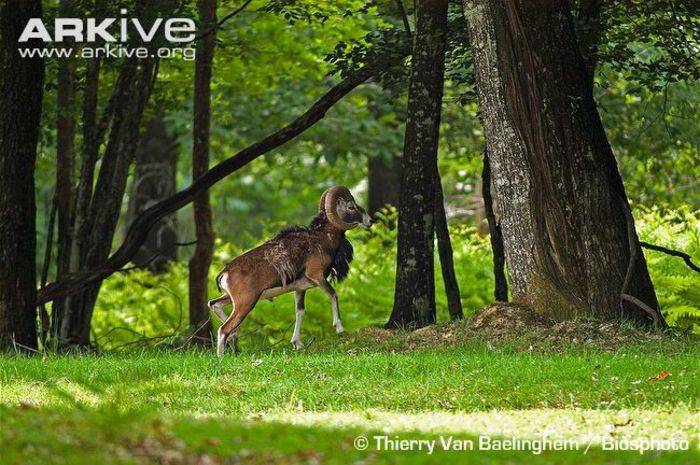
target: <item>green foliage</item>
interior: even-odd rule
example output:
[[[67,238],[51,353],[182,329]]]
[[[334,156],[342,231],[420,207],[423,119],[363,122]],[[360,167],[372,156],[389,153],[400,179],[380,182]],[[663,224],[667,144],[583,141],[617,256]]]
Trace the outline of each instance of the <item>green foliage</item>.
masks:
[[[651,250],[645,250],[646,260],[657,294],[662,312],[669,325],[699,333],[700,332],[700,275],[686,266],[682,259]],[[640,240],[656,245],[685,252],[691,256],[696,264],[700,263],[700,211],[692,211],[687,208],[663,213],[659,208],[638,208],[636,212],[636,222]]]
[[[686,81],[695,81],[700,79],[700,61],[697,57],[697,51],[700,44],[700,16],[697,3],[692,1],[662,0],[629,0],[622,2],[604,2],[602,10],[603,29],[598,54],[598,60],[609,64],[617,71],[624,73],[626,78],[652,91],[661,91],[669,82]]]

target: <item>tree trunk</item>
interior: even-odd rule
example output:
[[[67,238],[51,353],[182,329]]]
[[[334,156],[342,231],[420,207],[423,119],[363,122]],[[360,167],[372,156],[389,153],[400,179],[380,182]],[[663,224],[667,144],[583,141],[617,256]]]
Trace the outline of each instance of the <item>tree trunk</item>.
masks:
[[[136,154],[136,169],[133,177],[132,190],[127,216],[129,226],[134,218],[152,205],[172,195],[175,191],[176,183],[177,143],[174,137],[168,134],[163,119],[157,116],[147,126]],[[153,227],[144,243],[132,260],[136,266],[146,268],[155,274],[165,273],[170,262],[177,260],[177,233],[176,214],[162,217]]]
[[[368,157],[368,201],[367,210],[372,217],[373,215],[388,205],[398,208],[399,202],[401,175],[401,159],[396,153],[392,153],[387,157],[379,155]],[[405,107],[399,108],[400,104],[392,93],[386,89],[382,89],[378,99],[369,100],[367,107],[374,119],[378,120],[386,115],[386,111],[393,111],[398,115],[393,125],[397,126],[405,124]]]
[[[36,238],[34,177],[36,154],[42,105],[44,74],[44,64],[41,58],[21,58],[18,52],[18,39],[29,19],[42,16],[41,1],[7,0],[0,7],[0,115],[0,171],[2,178],[0,185],[0,350],[11,348],[17,343],[19,348],[37,349],[36,316]],[[31,48],[42,47],[42,42],[33,40],[24,45]]]
[[[630,318],[643,323],[662,322],[655,294],[638,241],[622,181],[594,102],[584,63],[577,43],[570,9],[567,1],[464,0],[464,11],[468,22],[475,69],[495,191],[513,297],[541,313],[560,319],[589,316],[611,319]]]
[[[370,157],[368,160],[368,212],[372,216],[387,205],[398,207],[399,203],[400,184],[401,176],[401,158],[393,156],[388,160],[378,157]]]
[[[482,175],[482,185],[484,208],[488,226],[493,259],[494,283],[494,296],[497,301],[508,302],[508,286],[505,274],[505,258],[503,240],[500,223],[495,215],[494,204],[494,200],[492,196],[492,187],[490,165],[488,153],[488,149],[485,147]]]
[[[435,191],[435,230],[437,239],[441,270],[448,304],[448,310],[451,320],[459,320],[463,318],[463,310],[460,296],[460,292],[454,268],[453,256],[453,252],[444,204],[444,199],[440,176],[436,170]]]
[[[194,333],[193,342],[201,344],[211,344],[212,327],[207,306],[208,294],[208,274],[212,259],[214,236],[209,194],[209,190],[203,190],[194,200],[194,216],[197,244],[193,255],[189,263],[189,320],[191,329]],[[215,32],[202,37],[198,44],[195,68],[193,139],[192,172],[194,180],[209,171],[210,103],[212,67],[215,43]],[[216,0],[197,0],[201,25],[205,28],[212,28],[216,23]]]
[[[413,47],[412,68],[409,86],[409,94],[399,207],[398,248],[396,282],[394,305],[387,327],[421,327],[435,322],[434,253],[435,182],[437,170],[437,154],[443,83],[447,17],[447,0],[418,0],[416,4],[417,23]]]
[[[72,243],[74,196],[73,192],[74,180],[74,136],[75,132],[74,111],[74,82],[75,66],[72,58],[58,59],[57,90],[57,106],[56,125],[57,133],[56,189],[58,228],[57,255],[57,279],[63,278],[70,270],[71,247]],[[74,0],[61,0],[59,7],[59,17],[75,17],[76,13]],[[73,47],[72,38],[63,43],[61,47]]]
[[[597,59],[598,47],[602,30],[601,8],[604,0],[580,0],[578,6],[576,18],[577,39],[581,53],[585,63],[587,82],[592,89],[598,60]]]

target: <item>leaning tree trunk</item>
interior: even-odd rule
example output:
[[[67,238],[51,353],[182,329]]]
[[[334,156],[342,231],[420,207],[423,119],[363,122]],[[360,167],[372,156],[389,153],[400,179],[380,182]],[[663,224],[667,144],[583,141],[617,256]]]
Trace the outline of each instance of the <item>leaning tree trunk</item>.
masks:
[[[192,170],[193,179],[197,179],[209,170],[210,113],[210,102],[212,67],[215,42],[214,28],[216,24],[216,0],[197,0],[202,30],[213,30],[202,38],[198,44],[195,71]],[[194,200],[194,216],[197,244],[193,255],[189,263],[189,322],[194,335],[193,342],[201,344],[210,344],[212,327],[209,317],[207,304],[208,294],[208,274],[212,259],[214,238],[209,191],[204,189]]]
[[[436,318],[434,271],[434,247],[435,181],[437,174],[437,152],[443,88],[444,62],[447,21],[447,0],[418,0],[416,4],[417,26],[414,39],[409,94],[399,207],[398,246],[396,284],[393,310],[386,327],[419,327],[434,323]]]
[[[662,322],[655,294],[638,241],[622,181],[588,84],[587,72],[577,43],[568,2],[564,0],[464,0],[464,11],[468,22],[484,127],[489,149],[490,163],[513,297],[542,313],[559,319],[585,315],[610,319],[629,318],[645,323]]]
[[[435,188],[435,230],[440,261],[440,266],[447,299],[448,311],[451,320],[459,320],[463,318],[463,310],[461,302],[460,292],[454,267],[453,251],[444,203],[444,198],[439,171],[436,171]]]
[[[508,302],[508,286],[505,271],[505,259],[503,239],[500,223],[495,215],[494,206],[494,200],[492,194],[492,187],[489,158],[488,153],[488,148],[484,148],[484,153],[482,175],[482,195],[484,204],[485,216],[487,221],[493,259],[494,287],[494,297],[497,301]]]
[[[7,0],[0,4],[0,104],[0,171],[2,178],[0,185],[0,350],[11,348],[16,344],[19,348],[37,349],[36,318],[36,240],[34,176],[36,154],[42,105],[44,74],[44,64],[42,58],[21,58],[18,52],[18,38],[30,18],[42,16],[41,1]],[[26,47],[42,47],[41,43],[30,41]]]

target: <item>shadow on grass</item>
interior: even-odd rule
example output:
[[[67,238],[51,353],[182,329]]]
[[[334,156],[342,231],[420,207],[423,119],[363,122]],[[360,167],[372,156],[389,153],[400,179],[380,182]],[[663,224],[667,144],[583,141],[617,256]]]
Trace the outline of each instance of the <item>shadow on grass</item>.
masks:
[[[642,455],[638,452],[606,451],[594,445],[586,451],[587,443],[580,441],[579,450],[557,451],[547,450],[538,455],[530,451],[495,451],[479,450],[479,438],[472,435],[456,434],[451,444],[473,444],[476,450],[444,450],[439,435],[419,433],[388,433],[351,427],[301,426],[275,421],[238,420],[219,416],[198,417],[181,415],[166,415],[152,411],[134,411],[120,414],[104,409],[49,409],[0,407],[2,426],[0,430],[0,462],[7,465],[60,464],[80,465],[138,463],[189,464],[222,464],[313,463],[346,464],[350,463],[383,464],[466,462],[480,464],[581,464],[646,463],[652,458],[656,464],[696,463],[700,458],[695,443],[692,450],[665,452],[648,451]],[[436,440],[433,453],[429,454],[426,442],[422,450],[404,451],[378,450],[376,436],[386,436],[390,439]],[[355,441],[360,434],[368,439],[366,450],[357,450]]]

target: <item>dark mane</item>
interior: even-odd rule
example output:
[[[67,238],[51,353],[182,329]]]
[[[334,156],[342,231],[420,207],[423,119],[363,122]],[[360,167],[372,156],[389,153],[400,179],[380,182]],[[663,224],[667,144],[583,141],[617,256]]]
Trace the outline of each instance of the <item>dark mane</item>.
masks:
[[[331,279],[340,282],[346,278],[349,272],[351,261],[352,263],[354,253],[352,245],[348,239],[344,235],[333,261],[329,269]]]
[[[321,230],[327,220],[324,212],[319,212],[312,220],[308,228],[308,229],[313,230]]]
[[[321,212],[314,217],[308,227],[296,225],[288,227],[280,231],[272,240],[276,240],[285,238],[296,233],[302,232],[313,231],[321,230],[327,220],[326,219],[325,213]]]
[[[309,231],[309,228],[301,226],[294,225],[286,228],[280,231],[271,241],[274,241],[282,239],[300,232],[305,232]]]

